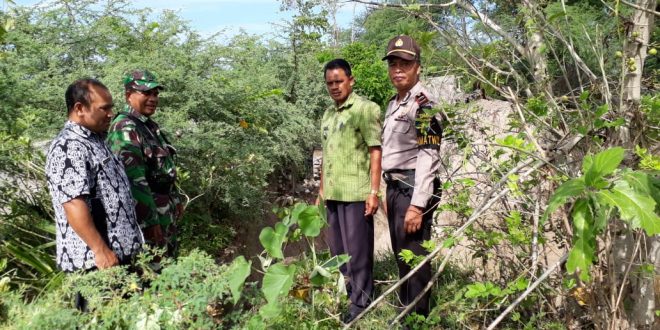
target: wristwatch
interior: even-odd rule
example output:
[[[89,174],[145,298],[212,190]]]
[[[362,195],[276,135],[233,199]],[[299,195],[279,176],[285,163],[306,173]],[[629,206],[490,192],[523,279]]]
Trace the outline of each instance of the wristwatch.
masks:
[[[382,196],[380,192],[380,191],[372,189],[369,194],[371,195],[375,195],[379,198],[383,197]]]

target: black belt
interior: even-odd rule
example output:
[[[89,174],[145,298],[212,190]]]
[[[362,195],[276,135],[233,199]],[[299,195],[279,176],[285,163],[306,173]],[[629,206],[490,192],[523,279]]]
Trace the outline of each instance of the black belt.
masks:
[[[393,186],[397,187],[401,189],[412,189],[415,184],[415,169],[403,170],[397,169],[394,169],[383,172],[383,178],[385,182],[388,186]]]

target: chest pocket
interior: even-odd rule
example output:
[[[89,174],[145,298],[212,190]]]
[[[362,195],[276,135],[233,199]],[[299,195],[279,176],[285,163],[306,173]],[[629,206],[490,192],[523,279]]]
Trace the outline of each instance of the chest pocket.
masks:
[[[412,124],[411,120],[405,115],[401,116],[396,116],[392,119],[390,123],[392,126],[392,131],[398,133],[405,134],[409,132],[411,128]]]
[[[146,176],[150,186],[159,186],[164,184],[167,185],[174,183],[175,179],[175,174],[173,170],[169,168],[173,166],[174,158],[176,151],[172,146],[168,145],[164,147],[153,145],[144,149],[146,161]],[[164,188],[162,189],[155,189],[158,190],[169,190],[169,188]]]

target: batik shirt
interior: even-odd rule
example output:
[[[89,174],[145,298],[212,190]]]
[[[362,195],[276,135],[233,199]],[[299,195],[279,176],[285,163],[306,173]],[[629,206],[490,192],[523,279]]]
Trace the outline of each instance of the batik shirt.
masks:
[[[174,223],[177,205],[181,203],[181,196],[175,187],[176,175],[175,157],[176,152],[158,125],[154,121],[128,106],[112,120],[107,139],[107,143],[111,149],[123,162],[131,183],[132,194],[136,201],[136,213],[141,226],[146,227],[159,224],[168,232],[164,233],[169,236],[168,226]]]
[[[139,251],[144,241],[134,211],[134,204],[130,191],[130,185],[121,162],[111,152],[105,144],[103,137],[69,120],[49,147],[46,163],[46,175],[55,213],[56,227],[56,262],[63,271],[69,272],[81,269],[89,269],[95,266],[95,255],[69,224],[62,204],[78,197],[83,197],[87,203],[98,231],[106,243],[115,253],[120,261],[128,260]]]

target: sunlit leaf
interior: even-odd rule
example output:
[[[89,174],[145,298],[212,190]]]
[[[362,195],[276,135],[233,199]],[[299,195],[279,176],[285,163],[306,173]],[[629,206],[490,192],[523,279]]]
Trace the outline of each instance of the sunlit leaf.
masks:
[[[288,293],[293,283],[293,279],[296,271],[296,265],[286,265],[279,263],[269,267],[262,281],[262,291],[269,304],[275,303],[278,301],[279,297]]]
[[[238,301],[241,295],[242,288],[246,278],[250,275],[251,262],[246,261],[246,259],[242,256],[237,257],[229,267],[227,272],[229,276],[228,281],[230,290],[232,294],[233,303],[236,304]]]
[[[586,185],[592,186],[598,178],[599,179],[613,172],[619,165],[624,158],[625,150],[620,147],[615,147],[601,152],[593,156],[591,163],[584,176]]]
[[[651,196],[642,194],[632,189],[626,181],[619,181],[612,189],[598,192],[599,200],[602,202],[617,208],[622,219],[629,222],[633,228],[641,228],[649,235],[655,235],[660,233],[660,217],[654,212],[656,203]]]
[[[575,178],[577,179],[572,179],[565,182],[556,189],[554,193],[550,198],[543,218],[544,220],[558,208],[566,203],[569,198],[578,196],[584,192],[586,188],[583,178]]]
[[[271,227],[263,228],[259,236],[259,240],[264,248],[268,253],[270,255],[275,258],[283,259],[282,246],[287,233],[290,228],[280,222],[275,225],[275,230]]]

